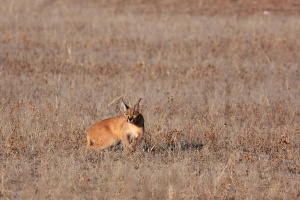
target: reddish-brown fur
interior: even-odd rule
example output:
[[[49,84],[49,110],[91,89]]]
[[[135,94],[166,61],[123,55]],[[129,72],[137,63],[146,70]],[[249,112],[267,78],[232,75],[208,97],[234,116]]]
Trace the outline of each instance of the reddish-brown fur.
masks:
[[[144,131],[144,119],[141,113],[139,113],[139,103],[141,99],[138,102],[133,108],[129,107],[122,99],[122,102],[125,110],[124,115],[106,119],[102,121],[98,122],[90,128],[87,132],[87,139],[86,152],[88,152],[90,148],[97,149],[104,149],[117,144],[120,141],[122,141],[124,149],[127,155],[134,150],[137,143],[139,139],[142,135]],[[129,138],[131,138],[133,142],[129,143]]]

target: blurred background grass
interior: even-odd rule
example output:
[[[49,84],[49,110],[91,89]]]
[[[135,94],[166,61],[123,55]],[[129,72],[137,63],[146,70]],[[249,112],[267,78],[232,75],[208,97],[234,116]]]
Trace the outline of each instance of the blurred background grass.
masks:
[[[0,22],[0,101],[1,116],[0,133],[1,185],[0,194],[3,199],[28,198],[55,199],[59,198],[144,199],[187,199],[236,198],[240,199],[263,198],[295,199],[300,197],[300,137],[300,114],[299,27],[299,3],[295,1],[264,1],[257,3],[250,1],[219,1],[213,4],[207,1],[110,1],[51,1],[33,0],[29,1],[5,1],[1,3]],[[84,154],[85,132],[94,122],[123,113],[118,98],[123,95],[132,105],[139,97],[143,98],[141,110],[145,118],[146,133],[133,156],[125,157],[120,146],[103,152]]]

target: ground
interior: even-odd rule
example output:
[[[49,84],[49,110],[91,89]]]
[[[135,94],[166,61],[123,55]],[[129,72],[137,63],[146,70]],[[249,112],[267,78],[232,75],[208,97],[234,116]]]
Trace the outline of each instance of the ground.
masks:
[[[252,1],[248,0],[212,1],[105,1],[35,0],[21,1],[2,1],[0,8],[0,158],[0,199],[252,199],[300,199],[300,193],[300,41],[300,3],[295,0]],[[121,145],[99,152],[85,154],[86,130],[97,121],[122,114],[121,96],[133,106],[141,97],[140,109],[145,119],[145,134],[132,155],[126,156]]]

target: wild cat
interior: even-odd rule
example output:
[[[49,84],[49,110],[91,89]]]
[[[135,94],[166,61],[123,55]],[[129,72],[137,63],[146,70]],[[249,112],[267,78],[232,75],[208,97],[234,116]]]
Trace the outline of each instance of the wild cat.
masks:
[[[134,151],[137,143],[139,139],[140,139],[144,132],[144,120],[143,116],[139,111],[139,104],[142,99],[140,98],[135,106],[132,108],[127,105],[122,98],[122,104],[124,108],[124,114],[116,117],[106,119],[96,123],[92,127],[88,129],[87,134],[87,141],[86,148],[85,152],[87,153],[90,148],[95,149],[99,149],[101,150],[117,144],[118,142],[122,141],[124,151],[127,155]],[[130,144],[130,140],[132,141]]]

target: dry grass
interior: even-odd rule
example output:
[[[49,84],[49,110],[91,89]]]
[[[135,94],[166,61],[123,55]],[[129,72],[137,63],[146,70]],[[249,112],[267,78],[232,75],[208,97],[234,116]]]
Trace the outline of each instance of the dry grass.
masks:
[[[15,0],[1,2],[0,13],[0,159],[0,199],[200,199],[300,199],[300,41],[299,16],[295,10],[291,14],[281,13],[264,16],[260,12],[241,17],[224,13],[217,15],[197,13],[186,4],[181,5],[177,2],[165,1],[165,8],[153,3],[125,4],[90,1],[47,1],[37,0],[20,2]],[[125,94],[126,99],[132,103],[142,96],[142,110],[146,123],[146,135],[132,156],[126,158],[121,146],[99,153],[84,154],[85,142],[85,131],[97,120],[121,114],[120,102],[112,100]],[[202,2],[205,9],[209,4]]]

